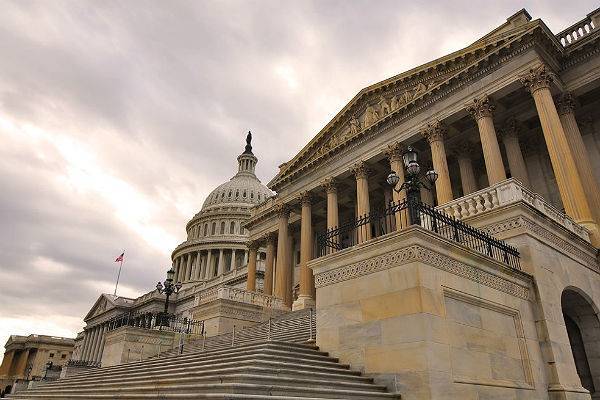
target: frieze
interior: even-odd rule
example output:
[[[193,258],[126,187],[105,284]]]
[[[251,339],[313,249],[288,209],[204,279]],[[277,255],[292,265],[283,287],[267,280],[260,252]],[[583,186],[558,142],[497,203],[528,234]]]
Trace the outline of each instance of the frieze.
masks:
[[[462,70],[455,75],[427,90],[408,104],[391,113],[380,118],[376,123],[362,129],[356,134],[350,137],[340,136],[332,141],[338,145],[333,147],[327,138],[322,148],[316,150],[310,155],[294,161],[290,166],[303,162],[301,166],[294,170],[277,177],[271,182],[270,186],[276,190],[279,185],[299,175],[331,155],[334,151],[346,150],[349,144],[361,139],[361,142],[384,130],[394,127],[430,105],[473,81],[497,68],[503,63],[532,47],[534,43],[532,31],[540,27],[535,27],[514,39],[506,42],[476,59],[469,67]],[[389,116],[394,116],[393,120],[387,117]],[[414,103],[419,100],[418,104]]]
[[[315,286],[319,288],[396,267],[414,261],[420,261],[436,268],[465,278],[522,299],[529,300],[531,295],[529,288],[476,267],[458,261],[418,245],[408,247],[342,267],[315,275]]]

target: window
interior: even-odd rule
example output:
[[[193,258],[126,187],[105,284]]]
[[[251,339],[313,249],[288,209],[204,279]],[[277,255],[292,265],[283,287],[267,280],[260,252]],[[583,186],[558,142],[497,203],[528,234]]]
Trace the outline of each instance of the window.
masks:
[[[224,220],[221,224],[220,234],[225,234],[225,223]]]
[[[247,194],[247,192],[248,191],[244,190],[243,195],[244,198],[246,198]]]
[[[50,358],[54,358],[54,353],[50,353],[49,356]]]
[[[213,222],[212,227],[211,234],[214,235],[216,234],[216,222]]]
[[[204,229],[204,236],[207,236],[208,232],[208,224],[205,224]]]
[[[66,354],[62,354],[61,359],[65,359],[67,355]]]
[[[228,233],[233,234],[235,233],[235,223],[233,220],[230,225],[230,232]]]
[[[250,194],[250,198],[253,199],[254,199],[254,192],[251,192]]]

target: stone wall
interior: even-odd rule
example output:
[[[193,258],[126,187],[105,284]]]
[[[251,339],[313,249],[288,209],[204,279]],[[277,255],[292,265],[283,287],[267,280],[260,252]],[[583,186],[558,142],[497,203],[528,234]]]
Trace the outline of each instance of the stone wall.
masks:
[[[123,326],[107,333],[104,346],[101,363],[102,367],[106,367],[130,362],[141,361],[148,358],[170,349],[178,343],[175,332],[154,330],[140,328],[127,326]]]
[[[317,298],[317,344],[336,357],[402,394],[403,399],[448,399],[507,398],[534,399],[547,398],[545,367],[536,329],[534,307],[535,291],[529,276],[436,236],[418,226],[312,261],[311,266],[316,274]]]

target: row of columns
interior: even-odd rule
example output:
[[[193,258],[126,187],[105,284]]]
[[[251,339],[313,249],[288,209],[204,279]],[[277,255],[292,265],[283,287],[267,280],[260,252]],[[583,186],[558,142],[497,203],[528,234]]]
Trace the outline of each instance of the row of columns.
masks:
[[[600,234],[598,228],[600,221],[600,191],[573,112],[573,99],[568,93],[561,95],[558,101],[560,108],[560,114],[551,95],[550,87],[554,78],[545,65],[539,65],[520,78],[521,83],[529,90],[533,97],[562,201],[566,213],[589,231],[592,244],[600,248]],[[482,96],[467,104],[466,109],[477,122],[489,184],[493,185],[507,178],[493,121],[494,107],[487,96]],[[435,184],[438,204],[445,204],[453,199],[444,140],[447,130],[444,124],[438,120],[426,124],[420,133],[426,138],[430,145],[433,165],[439,176]],[[511,174],[525,185],[529,185],[529,180],[522,152],[518,140],[516,121],[509,121],[501,136],[505,147]],[[471,161],[466,148],[459,152],[458,157],[463,193],[468,194],[477,189]]]
[[[226,249],[218,249],[218,258],[209,248],[204,256],[203,251],[191,252],[178,257],[174,260],[173,267],[175,274],[174,281],[185,282],[191,280],[206,280],[216,276],[222,275],[225,271],[225,260],[224,253]],[[236,260],[237,252],[243,252],[244,256],[242,263],[243,266],[248,260],[248,252],[240,249],[231,249],[231,258],[229,267],[229,271],[236,269]],[[214,269],[215,265],[217,268],[216,274]]]
[[[87,329],[86,327],[84,341],[79,358],[80,360],[85,361],[100,362],[101,360],[104,347],[104,337],[109,325],[105,323],[101,323]]]
[[[6,351],[4,355],[2,363],[0,367],[0,376],[14,377],[23,378],[29,378],[25,376],[27,367],[27,362],[29,357],[30,349],[25,348],[21,350],[14,350]]]
[[[521,82],[528,88],[533,96],[562,200],[567,214],[590,231],[591,241],[596,247],[600,246],[597,223],[600,219],[600,192],[573,113],[572,98],[563,96],[560,100],[561,112],[557,111],[550,91],[551,77],[544,65],[531,70],[528,75],[521,78]],[[477,123],[489,184],[493,185],[507,179],[493,118],[494,106],[486,95],[469,102],[465,107]],[[292,306],[292,276],[290,240],[288,229],[290,210],[286,204],[279,204],[277,210],[278,220],[275,287],[272,295],[282,299],[286,305]],[[438,205],[453,201],[453,196],[444,141],[447,129],[441,121],[430,121],[420,132],[430,145],[433,167],[439,174],[435,184]],[[301,254],[300,298],[314,301],[314,281],[311,270],[307,266],[313,255],[312,214],[310,193],[301,193]],[[518,128],[515,120],[509,120],[502,130],[501,138],[504,145],[511,174],[525,185],[529,187],[529,179],[523,155],[518,139]],[[368,167],[361,161],[352,167],[356,181],[356,191],[357,217],[370,213],[368,178]],[[473,150],[472,145],[461,145],[462,149],[457,153],[463,191],[465,195],[477,190],[477,185],[470,156]],[[339,224],[337,189],[333,178],[329,178],[323,184],[327,197],[327,230],[335,229]],[[394,143],[388,147],[386,153],[392,170],[404,181],[404,169],[402,161],[402,144]],[[271,241],[267,241],[267,266],[265,274],[265,294],[271,294],[272,270],[274,255],[274,246]],[[392,192],[392,198],[396,203],[404,200],[404,192]],[[371,232],[367,228],[358,238],[358,244],[370,238]],[[400,230],[405,224],[397,219],[396,226]],[[255,290],[255,283],[248,282],[248,290]],[[250,258],[255,259],[253,249]],[[403,218],[399,212],[396,218]],[[582,180],[589,184],[583,185]]]

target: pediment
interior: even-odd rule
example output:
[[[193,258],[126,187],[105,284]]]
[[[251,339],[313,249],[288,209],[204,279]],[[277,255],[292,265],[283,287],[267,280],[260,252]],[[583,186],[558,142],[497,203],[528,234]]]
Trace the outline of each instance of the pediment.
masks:
[[[470,68],[487,55],[497,51],[499,47],[522,36],[540,24],[528,21],[530,18],[524,9],[507,19],[507,22],[472,44],[463,49],[361,90],[293,159],[283,165],[277,175],[269,182],[268,187],[277,191],[280,184],[298,172],[342,149],[363,133],[389,117],[411,107],[415,102],[431,93],[441,86]]]
[[[97,300],[84,319],[84,321],[95,317],[102,314],[111,309],[115,307],[114,299],[103,293]]]

